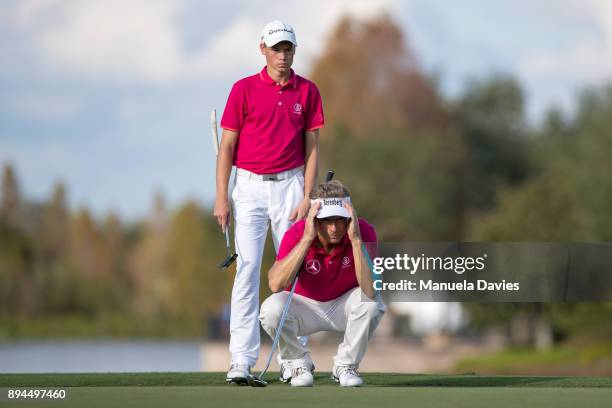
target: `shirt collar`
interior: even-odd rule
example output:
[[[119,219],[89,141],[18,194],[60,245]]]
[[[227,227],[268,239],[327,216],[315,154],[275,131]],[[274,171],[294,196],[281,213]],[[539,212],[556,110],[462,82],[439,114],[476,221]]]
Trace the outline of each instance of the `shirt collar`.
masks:
[[[267,83],[271,85],[276,85],[276,81],[270,77],[267,71],[267,66],[264,66],[259,75],[261,79],[262,80]],[[294,69],[290,69],[290,77],[288,81],[284,86],[292,86],[294,89],[296,86],[296,76],[293,70]]]

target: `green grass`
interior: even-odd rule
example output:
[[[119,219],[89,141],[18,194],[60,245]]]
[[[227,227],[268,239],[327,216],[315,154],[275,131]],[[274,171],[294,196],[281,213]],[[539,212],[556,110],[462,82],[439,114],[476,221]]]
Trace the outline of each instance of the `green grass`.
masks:
[[[469,371],[494,374],[538,373],[587,372],[598,372],[607,374],[612,372],[612,342],[599,342],[580,346],[572,345],[559,346],[547,351],[538,351],[531,349],[510,349],[491,354],[463,359],[456,365],[456,369],[461,372]]]
[[[225,373],[180,372],[163,373],[102,373],[48,374],[0,374],[0,387],[18,386],[23,387],[48,386],[76,387],[147,386],[210,386],[225,385]],[[454,375],[363,373],[363,377],[368,387],[534,387],[549,387],[604,388],[612,388],[612,377],[572,377],[506,376]],[[330,378],[329,373],[315,373],[315,382],[316,386],[337,386]],[[272,372],[265,375],[271,387],[284,387],[287,385],[277,382],[278,372]]]
[[[245,406],[250,408],[263,407],[267,408],[313,406],[317,408],[330,406],[337,407],[356,407],[365,406],[374,408],[408,406],[423,407],[523,407],[535,406],[539,408],[584,406],[593,407],[608,407],[612,398],[612,377],[537,377],[515,376],[443,375],[382,374],[374,373],[363,374],[367,386],[357,389],[342,389],[330,380],[328,373],[317,373],[315,377],[315,387],[307,389],[296,389],[273,380],[267,388],[256,388],[224,385],[224,373],[110,373],[105,374],[0,374],[0,388],[33,387],[68,387],[69,400],[61,402],[37,402],[35,406],[90,407],[120,406],[125,407],[224,407]],[[0,406],[23,406],[23,402],[7,402],[0,397]],[[269,373],[268,379],[275,379],[278,373]]]

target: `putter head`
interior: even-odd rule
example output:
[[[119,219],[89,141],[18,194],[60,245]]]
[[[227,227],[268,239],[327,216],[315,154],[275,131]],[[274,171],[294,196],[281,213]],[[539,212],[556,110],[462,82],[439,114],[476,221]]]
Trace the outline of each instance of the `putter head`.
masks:
[[[251,374],[250,373],[247,379],[248,386],[249,385],[253,387],[265,387],[269,384],[267,382]]]
[[[230,266],[236,259],[238,255],[236,254],[238,253],[233,253],[232,255],[228,255],[219,265],[220,270],[221,269],[224,269]]]

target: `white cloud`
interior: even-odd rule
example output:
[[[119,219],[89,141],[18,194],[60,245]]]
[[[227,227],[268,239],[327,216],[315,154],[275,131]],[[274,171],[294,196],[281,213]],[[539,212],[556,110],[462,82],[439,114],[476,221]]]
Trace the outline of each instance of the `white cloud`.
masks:
[[[326,35],[340,16],[346,14],[362,17],[373,15],[390,8],[395,1],[374,2],[363,0],[345,0],[330,2],[319,0],[295,3],[290,7],[283,1],[274,0],[264,11],[258,6],[248,3],[233,12],[234,17],[219,33],[211,37],[206,45],[196,52],[187,52],[184,46],[178,15],[189,10],[189,0],[63,0],[21,0],[14,8],[12,17],[16,26],[31,39],[32,45],[46,66],[53,69],[55,74],[70,74],[82,77],[105,80],[162,83],[183,79],[228,77],[252,71],[264,61],[257,49],[260,30],[267,21],[273,18],[284,19],[296,27],[300,47],[297,68],[307,66],[324,44]],[[280,14],[273,17],[269,10],[281,10]],[[204,25],[207,16],[203,15]]]
[[[147,81],[163,81],[175,78],[180,73],[183,60],[180,37],[174,19],[181,6],[181,1],[157,0],[107,0],[103,1],[81,1],[62,3],[63,21],[50,27],[39,40],[39,44],[49,64],[68,69],[74,72],[93,77],[109,77],[117,79],[141,79]]]
[[[276,0],[267,5],[266,10],[246,8],[221,32],[211,39],[206,49],[188,69],[193,76],[198,72],[215,77],[229,77],[252,72],[266,63],[258,51],[259,37],[261,30],[268,21],[277,18],[289,23],[295,28],[299,45],[296,60],[296,69],[302,71],[310,66],[315,56],[319,55],[325,45],[326,37],[341,16],[348,15],[363,18],[379,14],[383,11],[393,9],[394,1],[390,0],[375,2],[363,0],[340,0],[331,2],[322,0],[292,3],[292,7],[287,7],[284,1]],[[280,10],[273,14],[267,10]]]
[[[33,23],[39,22],[41,17],[53,10],[61,6],[62,0],[22,0],[17,2],[13,10],[12,15],[17,26],[24,27],[32,27]]]
[[[525,56],[517,67],[520,75],[527,78],[554,79],[562,79],[575,83],[593,83],[612,79],[612,3],[606,0],[593,0],[585,2],[573,0],[560,3],[556,12],[561,21],[560,26],[580,20],[587,21],[591,29],[596,32],[597,36],[586,34],[572,38],[571,42],[556,47],[538,51]]]
[[[204,75],[215,77],[236,75],[240,73],[252,71],[265,63],[258,50],[259,39],[258,37],[262,27],[254,18],[239,16],[222,31],[218,34],[212,37],[205,51],[199,55],[190,65],[188,70],[192,76]]]

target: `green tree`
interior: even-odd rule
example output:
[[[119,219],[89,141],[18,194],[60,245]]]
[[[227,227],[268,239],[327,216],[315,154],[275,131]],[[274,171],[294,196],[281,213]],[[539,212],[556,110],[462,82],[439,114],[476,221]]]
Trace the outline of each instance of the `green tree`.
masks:
[[[496,199],[498,205],[494,209],[471,218],[468,239],[476,240],[523,241],[609,241],[612,236],[609,207],[612,200],[612,169],[608,158],[612,152],[612,139],[609,130],[612,125],[612,86],[599,90],[588,90],[583,93],[579,103],[577,115],[573,118],[562,118],[557,112],[550,115],[538,140],[534,142],[537,174],[518,185],[501,188]],[[534,322],[548,321],[548,332],[560,332],[560,338],[579,334],[602,333],[601,324],[586,325],[577,323],[590,314],[589,321],[608,322],[610,313],[609,305],[587,304],[543,305],[524,304],[520,305],[487,305],[469,305],[470,309],[478,322],[485,324],[507,324],[508,328],[519,319]],[[532,331],[528,337],[532,344],[537,343],[536,325],[531,324]],[[570,331],[579,327],[580,331]]]
[[[333,31],[321,55],[314,64],[311,76],[320,89],[325,107],[327,128],[334,132],[342,129],[354,136],[370,136],[375,133],[381,139],[389,130],[418,131],[444,127],[447,122],[447,116],[434,83],[420,68],[415,57],[410,51],[400,27],[386,14],[369,20],[360,20],[344,17]]]
[[[22,208],[19,188],[16,176],[13,167],[10,163],[5,163],[2,176],[2,187],[0,205],[0,216],[10,225],[17,227],[22,226]]]
[[[497,75],[483,80],[471,80],[462,95],[451,104],[451,120],[466,146],[466,156],[461,170],[462,200],[465,211],[488,209],[493,206],[497,188],[509,185],[516,185],[525,179],[529,173],[528,132],[524,111],[524,96],[520,84],[510,76]]]
[[[326,109],[327,131],[321,141],[322,169],[335,169],[337,176],[352,190],[358,213],[373,222],[383,240],[409,240],[452,239],[460,235],[459,192],[460,183],[457,175],[464,151],[457,134],[449,130],[448,117],[435,84],[420,68],[405,41],[400,28],[386,15],[378,18],[362,21],[345,18],[338,24],[321,56],[314,64],[312,77],[320,88]]]
[[[212,217],[206,217],[194,202],[188,202],[179,209],[170,221],[168,236],[168,245],[167,268],[170,272],[171,309],[174,316],[190,324],[195,328],[203,325],[209,317],[217,313],[223,302],[229,299],[228,287],[229,277],[226,271],[220,271],[217,266],[219,261],[224,255],[223,251],[211,251],[213,245],[217,247],[222,243],[218,228],[213,223]],[[214,239],[218,244],[211,244]]]
[[[168,251],[168,241],[169,217],[165,199],[162,193],[158,192],[154,195],[153,210],[141,228],[142,232],[130,256],[130,274],[133,285],[133,306],[136,312],[144,317],[153,318],[168,315],[170,299],[170,286],[171,276],[167,261]]]

